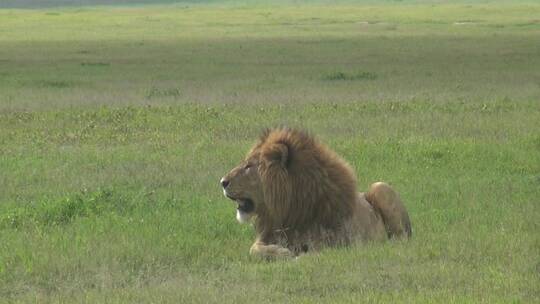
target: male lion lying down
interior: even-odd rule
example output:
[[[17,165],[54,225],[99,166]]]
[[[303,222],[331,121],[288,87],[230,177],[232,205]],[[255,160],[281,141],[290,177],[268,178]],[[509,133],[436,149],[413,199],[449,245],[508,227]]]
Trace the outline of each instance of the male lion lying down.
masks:
[[[221,181],[225,196],[238,203],[236,219],[242,223],[252,220],[256,231],[256,240],[250,250],[251,254],[267,257],[294,256],[309,250],[316,250],[324,246],[346,245],[359,240],[382,240],[388,238],[409,238],[412,232],[408,214],[397,193],[387,184],[380,182],[372,184],[367,193],[358,193],[356,189],[357,182],[352,169],[347,163],[332,151],[309,135],[301,131],[285,128],[265,131],[240,165],[230,171]]]

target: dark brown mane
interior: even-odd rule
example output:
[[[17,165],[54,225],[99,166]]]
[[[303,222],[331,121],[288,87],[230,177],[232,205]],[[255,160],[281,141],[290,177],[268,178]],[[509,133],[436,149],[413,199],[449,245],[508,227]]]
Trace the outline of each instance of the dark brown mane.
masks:
[[[286,128],[280,128],[272,130],[265,130],[250,154],[259,153],[259,172],[262,181],[264,197],[264,203],[258,212],[255,225],[256,229],[263,237],[275,239],[277,233],[282,235],[291,247],[297,238],[302,239],[308,234],[315,234],[319,231],[333,232],[342,229],[341,225],[352,213],[357,195],[355,175],[347,163],[308,133],[303,131]]]

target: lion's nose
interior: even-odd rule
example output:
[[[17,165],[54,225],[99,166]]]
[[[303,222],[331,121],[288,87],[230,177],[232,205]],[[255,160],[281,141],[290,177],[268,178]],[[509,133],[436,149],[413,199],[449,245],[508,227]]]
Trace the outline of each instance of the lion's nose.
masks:
[[[229,182],[229,181],[224,179],[223,177],[220,182],[223,188],[226,188],[228,186]]]

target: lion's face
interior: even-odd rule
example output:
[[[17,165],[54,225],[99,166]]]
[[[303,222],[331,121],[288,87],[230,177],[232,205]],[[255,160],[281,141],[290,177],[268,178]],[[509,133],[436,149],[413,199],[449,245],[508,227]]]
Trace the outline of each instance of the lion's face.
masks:
[[[259,165],[258,160],[254,157],[249,157],[233,169],[221,179],[221,183],[224,195],[238,204],[236,217],[239,222],[242,223],[248,222],[256,213],[258,205],[262,204],[263,198],[263,193],[260,175],[259,174]]]

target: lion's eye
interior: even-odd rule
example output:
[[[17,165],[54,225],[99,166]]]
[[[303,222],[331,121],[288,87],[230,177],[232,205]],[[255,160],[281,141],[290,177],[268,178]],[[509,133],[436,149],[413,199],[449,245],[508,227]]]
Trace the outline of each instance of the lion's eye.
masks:
[[[252,164],[249,163],[244,166],[244,170],[246,170],[252,167]]]

